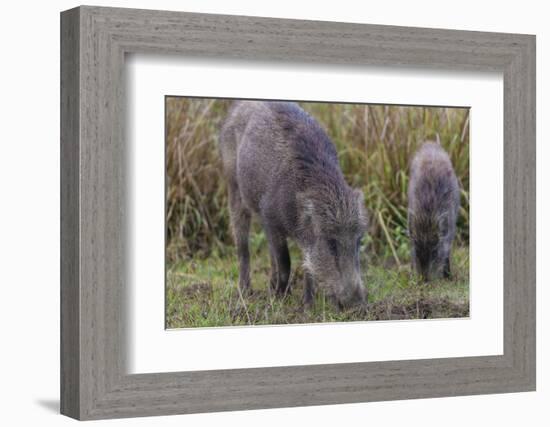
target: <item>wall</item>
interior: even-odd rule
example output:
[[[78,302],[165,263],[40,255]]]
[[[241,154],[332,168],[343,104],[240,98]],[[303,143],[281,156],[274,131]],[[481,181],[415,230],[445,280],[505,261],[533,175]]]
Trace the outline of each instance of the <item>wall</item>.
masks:
[[[0,385],[2,408],[0,415],[4,425],[21,425],[39,422],[43,426],[68,424],[73,421],[58,415],[59,300],[59,12],[79,4],[72,1],[12,2],[3,4],[1,90],[2,136],[0,146],[0,181],[3,204],[0,213],[0,255],[2,271],[0,310],[2,329],[1,365],[4,369]],[[280,0],[267,2],[241,0],[143,1],[97,1],[101,5],[311,19],[537,34],[538,78],[538,219],[549,217],[550,202],[548,186],[550,170],[542,167],[549,158],[550,147],[541,143],[549,138],[549,125],[542,120],[550,114],[547,77],[550,73],[549,28],[544,2],[527,0],[520,2],[484,2],[467,0],[444,4],[440,1],[398,1],[369,3],[350,0],[333,2]],[[112,421],[110,425],[165,425],[212,426],[222,424],[226,426],[315,424],[319,426],[360,423],[417,426],[443,423],[449,427],[487,422],[499,426],[525,425],[541,426],[549,423],[550,375],[547,362],[550,337],[548,333],[549,313],[543,306],[550,292],[542,287],[549,278],[549,270],[543,266],[549,255],[549,227],[539,220],[538,229],[538,391],[534,393],[465,397],[212,414]]]

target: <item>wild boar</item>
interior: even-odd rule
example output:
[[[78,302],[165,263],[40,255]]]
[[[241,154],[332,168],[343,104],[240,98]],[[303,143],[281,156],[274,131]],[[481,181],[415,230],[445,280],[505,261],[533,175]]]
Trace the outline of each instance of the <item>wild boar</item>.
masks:
[[[412,263],[416,271],[425,281],[441,277],[450,278],[451,274],[450,261],[452,244],[455,236],[456,224],[460,201],[459,187],[457,178],[448,155],[438,143],[426,142],[416,153],[411,164],[408,191],[408,227],[412,246],[411,249]]]
[[[245,292],[250,289],[250,275],[248,239],[251,215],[257,216],[266,235],[271,257],[271,286],[280,296],[288,293],[291,263],[286,239],[293,239],[302,251],[305,276],[304,305],[311,306],[316,286],[322,289],[338,307],[362,306],[367,294],[362,282],[360,267],[360,244],[367,225],[363,194],[346,183],[339,165],[335,147],[320,125],[295,103],[282,102],[237,101],[232,106],[220,133],[220,151],[229,192],[229,209],[239,262],[239,286]]]

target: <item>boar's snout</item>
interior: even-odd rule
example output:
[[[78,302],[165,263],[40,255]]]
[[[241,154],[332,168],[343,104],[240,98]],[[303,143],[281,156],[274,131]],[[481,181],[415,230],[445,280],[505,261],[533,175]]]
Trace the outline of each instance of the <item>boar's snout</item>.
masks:
[[[365,306],[367,297],[366,290],[363,285],[361,280],[357,280],[343,287],[342,291],[336,295],[336,299],[337,305],[340,309],[350,309],[361,308]]]
[[[320,289],[322,289],[334,305],[340,309],[350,309],[362,306],[366,303],[367,292],[365,287],[361,278],[361,274],[358,245],[352,249],[346,248],[344,244],[337,244],[337,249],[327,250],[323,250],[325,244],[321,243],[312,248],[311,252],[306,253],[305,261],[304,265],[315,280]],[[327,245],[330,247],[335,245]]]
[[[430,272],[431,268],[431,260],[428,260],[421,258],[417,260],[417,270],[419,274],[420,278],[421,281],[425,283],[429,281],[431,276]]]
[[[442,252],[442,245],[438,242],[426,244],[416,244],[413,250],[413,258],[416,264],[416,269],[422,282],[429,282],[430,280],[440,278],[443,273],[443,267],[445,256],[440,256],[440,252]]]

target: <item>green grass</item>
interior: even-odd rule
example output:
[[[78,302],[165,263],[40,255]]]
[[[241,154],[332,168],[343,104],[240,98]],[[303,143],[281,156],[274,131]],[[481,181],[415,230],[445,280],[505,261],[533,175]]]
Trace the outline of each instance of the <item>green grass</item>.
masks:
[[[469,238],[469,109],[463,108],[390,106],[357,104],[300,103],[321,125],[334,143],[338,154],[340,166],[348,184],[363,191],[369,224],[364,240],[366,247],[363,273],[369,296],[367,313],[336,311],[319,292],[312,310],[304,311],[302,303],[302,275],[299,252],[291,246],[293,269],[291,281],[292,293],[283,299],[275,298],[269,290],[269,261],[264,235],[256,223],[251,237],[253,294],[246,297],[240,296],[237,286],[237,261],[231,234],[226,186],[218,150],[218,132],[231,102],[227,100],[169,97],[166,101],[166,139],[167,195],[166,214],[167,256],[166,323],[169,328],[258,324],[277,324],[364,320],[463,317],[469,314],[468,248]],[[416,150],[426,140],[438,141],[448,153],[458,178],[461,191],[461,205],[457,223],[452,280],[420,284],[410,270],[410,243],[407,234],[407,193],[409,164]]]
[[[242,325],[289,324],[327,322],[465,317],[469,316],[469,261],[467,249],[458,247],[453,251],[453,279],[421,283],[410,270],[408,264],[398,266],[391,257],[384,264],[370,265],[364,272],[364,282],[368,290],[368,309],[366,313],[355,310],[338,311],[321,292],[317,293],[313,308],[305,310],[302,303],[303,283],[303,272],[300,265],[300,256],[295,247],[291,248],[293,267],[291,279],[291,292],[283,298],[275,296],[269,286],[269,257],[260,235],[255,235],[256,241],[252,243],[253,252],[251,268],[252,295],[242,296],[237,286],[238,276],[236,256],[232,253],[222,255],[214,254],[207,258],[191,259],[169,265],[167,270],[166,319],[168,328],[236,326]]]

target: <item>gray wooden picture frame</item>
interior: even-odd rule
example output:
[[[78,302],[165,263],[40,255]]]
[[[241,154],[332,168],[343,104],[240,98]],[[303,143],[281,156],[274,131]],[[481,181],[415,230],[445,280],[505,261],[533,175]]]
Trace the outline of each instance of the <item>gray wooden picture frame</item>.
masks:
[[[220,411],[511,392],[535,390],[535,36],[526,35],[383,26],[83,6],[61,13],[61,412],[78,420]],[[204,57],[254,59],[342,65],[388,65],[394,67],[423,67],[452,70],[490,70],[504,73],[504,319],[503,355],[493,356],[301,366],[127,375],[126,370],[125,288],[128,266],[126,256],[126,176],[124,54],[136,52]]]

